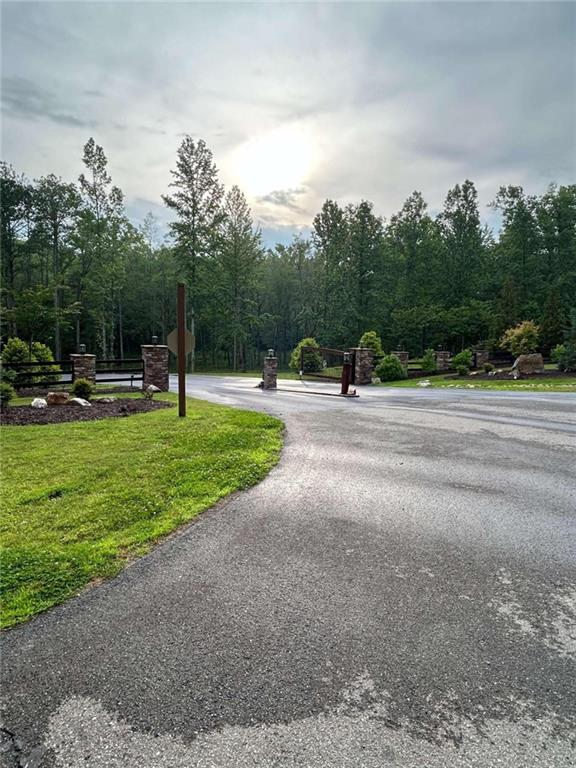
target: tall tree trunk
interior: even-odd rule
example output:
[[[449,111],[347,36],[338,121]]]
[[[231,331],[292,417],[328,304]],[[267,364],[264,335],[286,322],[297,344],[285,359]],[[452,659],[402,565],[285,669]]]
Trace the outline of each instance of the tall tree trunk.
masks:
[[[118,304],[118,322],[119,344],[119,355],[120,359],[124,359],[124,352],[123,329],[122,299],[120,297]]]

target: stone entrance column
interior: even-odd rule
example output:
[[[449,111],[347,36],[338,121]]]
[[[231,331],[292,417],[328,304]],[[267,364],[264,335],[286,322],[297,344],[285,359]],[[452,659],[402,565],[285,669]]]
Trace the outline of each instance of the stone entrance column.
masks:
[[[355,364],[354,381],[356,385],[366,385],[371,384],[374,368],[374,354],[372,349],[363,347],[361,348],[352,348],[350,351],[354,353]]]
[[[144,367],[142,388],[146,389],[149,385],[153,385],[157,387],[162,391],[169,391],[169,351],[167,345],[161,345],[151,344],[149,345],[141,345],[142,357]]]
[[[264,359],[263,378],[262,388],[267,390],[276,389],[277,387],[277,377],[278,359],[275,355],[273,349],[269,349],[267,355]]]
[[[96,373],[95,369],[96,357],[94,354],[87,354],[83,352],[80,354],[71,354],[70,357],[72,365],[72,379],[73,381],[80,378],[89,380],[94,383],[96,379]]]
[[[436,358],[437,370],[440,371],[444,371],[449,370],[450,366],[450,352],[442,350],[438,350],[435,354]]]

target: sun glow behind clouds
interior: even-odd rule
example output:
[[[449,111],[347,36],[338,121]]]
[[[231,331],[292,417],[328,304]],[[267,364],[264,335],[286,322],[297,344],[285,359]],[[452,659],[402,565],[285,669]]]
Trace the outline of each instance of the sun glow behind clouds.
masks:
[[[294,189],[300,187],[307,181],[314,162],[314,144],[308,131],[299,126],[285,126],[257,136],[242,144],[234,151],[232,159],[233,172],[240,187],[250,196],[259,197],[276,190]]]

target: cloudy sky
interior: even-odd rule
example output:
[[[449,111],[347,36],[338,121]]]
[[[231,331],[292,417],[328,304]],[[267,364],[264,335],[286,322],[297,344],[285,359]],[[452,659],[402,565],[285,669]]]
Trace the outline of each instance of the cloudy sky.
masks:
[[[138,223],[149,209],[163,222],[169,217],[161,202],[183,133],[208,141],[225,185],[237,184],[245,191],[268,242],[286,241],[295,230],[306,229],[326,197],[345,203],[365,198],[374,201],[377,212],[388,218],[414,189],[421,189],[433,212],[440,208],[448,188],[468,177],[477,183],[484,217],[489,220],[487,205],[501,184],[521,184],[532,193],[541,193],[550,182],[576,183],[576,3],[537,2],[241,3],[77,2],[2,2],[2,158],[32,178],[51,172],[73,181],[81,170],[82,146],[90,135],[105,148],[113,180],[125,193],[129,214]]]

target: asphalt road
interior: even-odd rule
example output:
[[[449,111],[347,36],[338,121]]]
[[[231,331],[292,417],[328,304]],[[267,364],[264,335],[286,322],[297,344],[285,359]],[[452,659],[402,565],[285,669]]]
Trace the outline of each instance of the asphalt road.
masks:
[[[446,390],[363,389],[359,399],[348,400],[316,394],[327,385],[280,382],[291,391],[261,392],[253,379],[190,377],[188,393],[217,402],[280,414],[287,424],[286,444],[280,464],[260,485],[221,504],[114,579],[4,635],[2,657],[4,720],[3,766],[226,768],[246,767],[465,768],[574,766],[576,757],[576,396]]]

